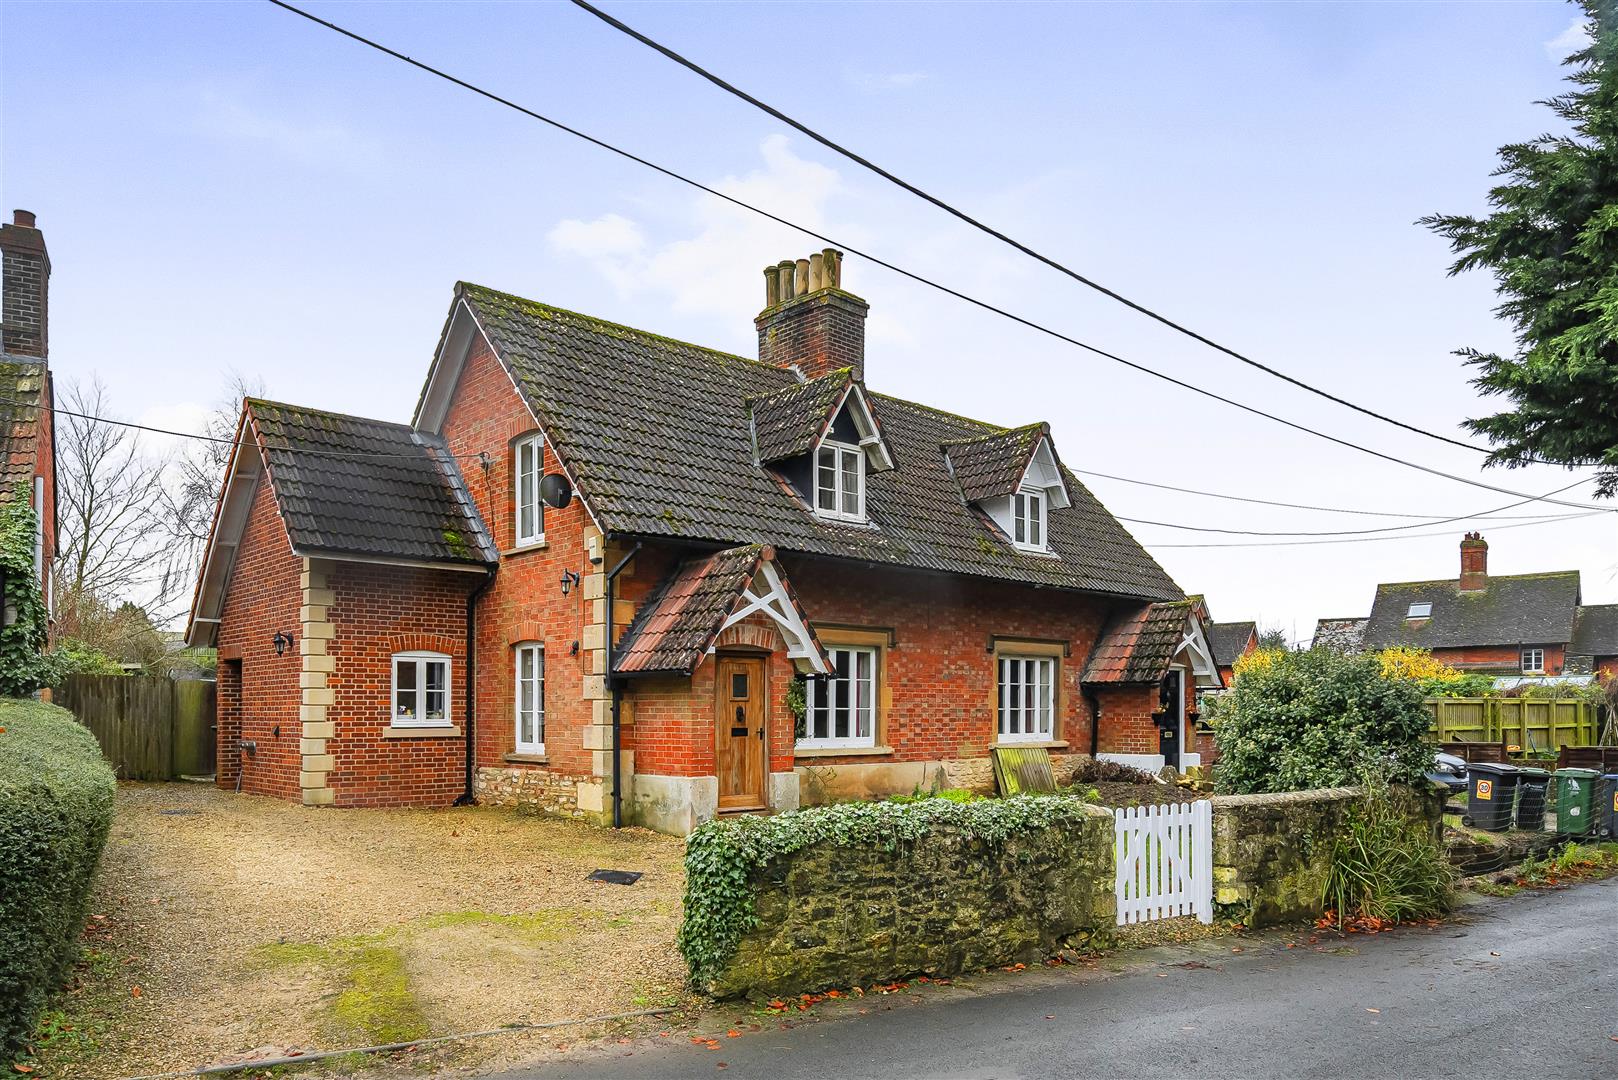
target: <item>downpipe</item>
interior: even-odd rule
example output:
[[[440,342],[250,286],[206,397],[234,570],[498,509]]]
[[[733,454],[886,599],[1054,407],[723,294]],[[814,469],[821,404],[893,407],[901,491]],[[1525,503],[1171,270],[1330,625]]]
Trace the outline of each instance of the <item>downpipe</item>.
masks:
[[[468,594],[465,621],[466,629],[464,749],[464,790],[452,805],[457,806],[471,805],[475,800],[474,792],[476,699],[475,690],[476,662],[476,606],[479,599],[493,585],[498,569],[497,564],[489,567],[482,582]]]
[[[612,790],[612,828],[622,828],[621,755],[621,717],[622,687],[620,681],[613,676],[615,625],[614,615],[615,587],[616,578],[641,549],[642,543],[638,542],[607,573],[604,586],[605,618],[604,681],[611,693],[612,760],[611,768]]]

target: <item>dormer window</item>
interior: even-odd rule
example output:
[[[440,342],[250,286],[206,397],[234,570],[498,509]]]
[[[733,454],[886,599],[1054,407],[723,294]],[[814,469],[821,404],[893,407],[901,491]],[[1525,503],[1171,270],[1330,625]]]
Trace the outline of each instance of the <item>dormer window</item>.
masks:
[[[828,439],[820,443],[816,451],[816,466],[814,472],[814,510],[820,516],[842,520],[865,521],[864,489],[865,469],[865,452],[861,447]]]
[[[1012,498],[1012,512],[1013,526],[1011,536],[1016,547],[1039,551],[1048,550],[1045,539],[1047,499],[1044,488],[1024,488],[1019,490]]]
[[[1413,620],[1430,618],[1432,611],[1432,605],[1429,601],[1425,603],[1413,603],[1409,605],[1407,619]]]

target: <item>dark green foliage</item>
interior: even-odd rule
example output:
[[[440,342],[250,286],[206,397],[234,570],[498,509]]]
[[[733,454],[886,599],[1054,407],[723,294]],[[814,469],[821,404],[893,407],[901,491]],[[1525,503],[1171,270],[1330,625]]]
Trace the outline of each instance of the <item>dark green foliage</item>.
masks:
[[[47,671],[42,659],[47,633],[47,614],[34,561],[34,550],[37,520],[26,484],[17,484],[8,503],[0,504],[0,572],[4,578],[3,594],[0,598],[0,609],[10,609],[15,613],[8,626],[0,619],[0,697],[23,697],[46,684]]]
[[[1336,913],[1339,924],[1356,917],[1396,922],[1440,914],[1452,906],[1455,875],[1443,847],[1419,820],[1413,820],[1396,806],[1387,785],[1376,778],[1365,781],[1365,795],[1350,816],[1346,829],[1332,840],[1330,867],[1324,891],[1325,905]]]
[[[1417,782],[1430,763],[1432,748],[1426,741],[1431,718],[1423,706],[1423,692],[1415,681],[1384,677],[1378,657],[1366,654],[1346,656],[1322,649],[1277,654],[1271,664],[1249,667],[1221,699],[1215,736],[1220,753],[1216,779],[1221,793],[1278,792],[1353,785],[1366,770],[1385,771],[1390,782]]]
[[[63,709],[32,701],[0,700],[0,890],[0,1062],[7,1061],[21,1048],[50,992],[60,984],[74,961],[96,867],[111,823],[115,782],[94,737]]]
[[[1452,698],[1462,698],[1492,696],[1495,692],[1493,677],[1472,671],[1452,678],[1428,678],[1414,680],[1425,697]]]
[[[687,962],[693,985],[710,986],[724,970],[745,934],[756,925],[752,876],[774,858],[820,843],[892,851],[918,840],[936,828],[953,828],[966,837],[995,847],[1018,833],[1064,823],[1078,824],[1087,814],[1081,802],[1060,796],[1027,796],[1015,798],[961,802],[946,798],[927,798],[912,802],[849,803],[787,812],[769,817],[750,816],[709,822],[696,829],[687,840],[684,918],[676,942]]]
[[[1447,239],[1458,256],[1450,273],[1484,268],[1494,274],[1502,301],[1496,311],[1514,326],[1517,344],[1511,356],[1465,348],[1457,353],[1480,371],[1473,385],[1511,401],[1511,410],[1468,422],[1469,427],[1495,444],[1489,462],[1515,467],[1538,459],[1572,466],[1599,465],[1598,491],[1606,497],[1618,490],[1618,0],[1581,0],[1590,20],[1593,44],[1568,58],[1572,90],[1545,102],[1567,130],[1501,147],[1488,216],[1432,215],[1420,222]]]

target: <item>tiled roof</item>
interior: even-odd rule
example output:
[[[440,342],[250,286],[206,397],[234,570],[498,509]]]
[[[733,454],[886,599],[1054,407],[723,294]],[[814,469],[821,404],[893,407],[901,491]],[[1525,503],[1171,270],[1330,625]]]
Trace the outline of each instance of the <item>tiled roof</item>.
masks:
[[[1213,623],[1208,626],[1208,641],[1214,655],[1215,662],[1222,667],[1230,666],[1246,652],[1249,644],[1256,635],[1256,623],[1252,621]]]
[[[1325,648],[1344,653],[1358,653],[1364,648],[1363,640],[1367,619],[1362,617],[1348,618],[1323,618],[1318,620],[1312,642],[1312,647]]]
[[[47,375],[44,361],[0,355],[0,432],[0,501],[9,501],[19,484],[30,485],[36,470],[40,430],[38,407],[42,399]]]
[[[685,561],[676,567],[640,607],[614,655],[613,671],[624,674],[674,673],[689,674],[699,664],[759,571],[759,562],[775,558],[768,545],[743,545]],[[797,597],[783,577],[788,603],[797,608]],[[807,629],[808,616],[799,608],[797,612]]]
[[[807,453],[833,418],[830,414],[852,381],[852,369],[844,369],[801,384],[796,384],[750,399],[759,461],[768,462]]]
[[[1162,679],[1184,640],[1192,606],[1191,600],[1147,605],[1117,619],[1103,635],[1092,655],[1083,677],[1083,682],[1099,684],[1151,684]]]
[[[1036,423],[1017,428],[948,443],[945,448],[957,482],[965,498],[973,502],[1012,494],[1026,471],[1039,440],[1049,434],[1048,424]]]
[[[1568,653],[1598,657],[1618,656],[1618,605],[1593,605],[1580,607],[1576,616],[1573,638],[1567,649]]]
[[[272,487],[294,548],[305,555],[326,552],[415,561],[481,564],[497,557],[469,501],[453,458],[445,451],[441,439],[414,432],[407,426],[260,400],[249,400],[246,408],[265,449]]]
[[[943,444],[1007,434],[1006,430],[882,395],[869,395],[898,467],[867,476],[867,509],[874,528],[820,521],[778,476],[754,463],[747,400],[797,385],[789,371],[465,284],[458,289],[546,430],[602,527],[610,532],[735,544],[767,542],[789,551],[1150,599],[1178,599],[1181,592],[1164,571],[1072,475],[1065,476],[1073,506],[1049,511],[1049,542],[1058,559],[1016,551],[964,501],[942,455]]]
[[[1580,591],[1580,578],[1577,571],[1487,577],[1484,589],[1462,592],[1456,580],[1379,584],[1364,635],[1364,646],[1373,649],[1400,646],[1447,648],[1471,646],[1566,643],[1571,640]],[[1412,622],[1406,617],[1412,603],[1431,603],[1431,618]]]

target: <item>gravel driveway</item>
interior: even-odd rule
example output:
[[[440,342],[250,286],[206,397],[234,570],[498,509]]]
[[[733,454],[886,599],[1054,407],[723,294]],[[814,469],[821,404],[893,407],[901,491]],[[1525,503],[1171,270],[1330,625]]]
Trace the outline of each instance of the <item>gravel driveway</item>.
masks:
[[[327,1048],[633,1010],[683,1001],[683,965],[673,945],[683,884],[681,840],[637,829],[619,831],[490,808],[439,810],[314,810],[281,801],[183,784],[122,784],[87,941],[95,953],[63,1007],[64,1034],[50,1040],[42,1057],[48,1075],[102,1077],[197,1067],[265,1047]],[[596,867],[643,871],[644,877],[629,888],[585,880]]]

